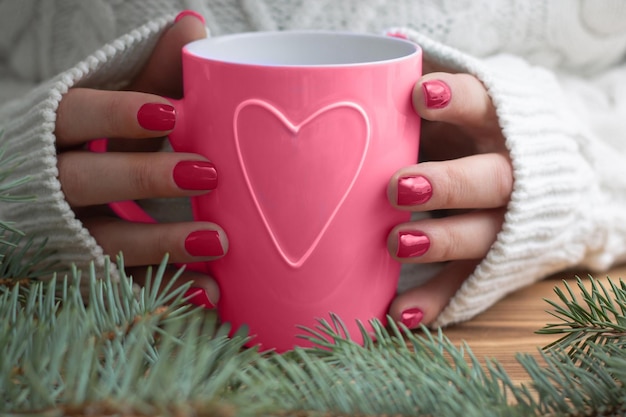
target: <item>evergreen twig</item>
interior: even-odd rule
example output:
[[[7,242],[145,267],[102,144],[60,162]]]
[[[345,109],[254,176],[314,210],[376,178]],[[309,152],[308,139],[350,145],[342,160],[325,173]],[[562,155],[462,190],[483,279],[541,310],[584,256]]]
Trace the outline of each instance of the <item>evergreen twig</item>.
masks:
[[[186,285],[166,294],[159,291],[166,258],[148,285],[137,293],[129,276],[115,283],[108,276],[98,280],[93,269],[88,277],[90,298],[86,304],[80,294],[81,273],[74,271],[73,277],[31,284],[26,299],[17,296],[24,290],[18,285],[2,292],[0,304],[0,340],[0,412],[57,411],[68,416],[93,411],[141,415],[194,415],[205,413],[244,415],[308,416],[326,415],[487,416],[545,416],[618,415],[626,410],[626,356],[620,344],[599,344],[588,341],[584,347],[555,346],[542,352],[540,360],[530,354],[518,354],[518,360],[529,375],[530,384],[516,385],[496,360],[480,361],[467,345],[454,346],[441,331],[434,333],[425,328],[416,333],[392,323],[387,328],[375,321],[373,338],[364,331],[364,347],[346,338],[339,317],[302,333],[320,347],[309,349],[298,348],[286,354],[264,353],[243,346],[248,339],[243,334],[233,334],[227,325],[219,324],[214,313],[188,306],[183,296]]]
[[[14,190],[20,186],[25,184],[30,181],[30,177],[26,176],[13,179],[12,175],[14,171],[25,159],[18,155],[13,155],[7,156],[6,147],[0,147],[0,202],[34,201],[35,197],[21,194],[15,194]],[[12,224],[0,218],[0,230],[11,231],[13,234],[22,235],[22,232],[14,228]],[[0,244],[5,244],[8,242],[3,242],[0,237]],[[0,138],[2,135],[2,130],[0,130]]]
[[[548,349],[556,347],[563,348],[567,347],[572,356],[579,350],[585,351],[591,344],[602,345],[611,343],[624,344],[626,340],[626,283],[620,279],[617,283],[609,279],[609,290],[602,283],[592,277],[588,280],[590,286],[589,290],[581,278],[577,277],[576,284],[581,294],[580,302],[567,282],[564,282],[565,292],[556,286],[554,290],[559,299],[560,303],[550,300],[546,300],[554,309],[548,312],[558,319],[559,323],[549,324],[536,332],[540,334],[563,334],[563,336],[546,347]]]

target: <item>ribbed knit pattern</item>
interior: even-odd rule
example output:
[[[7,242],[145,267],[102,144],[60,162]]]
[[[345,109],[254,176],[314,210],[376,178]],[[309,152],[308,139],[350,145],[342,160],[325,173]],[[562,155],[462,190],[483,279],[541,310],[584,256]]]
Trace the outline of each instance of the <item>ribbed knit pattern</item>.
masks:
[[[574,265],[583,265],[593,268],[607,268],[625,251],[624,237],[626,212],[622,207],[607,205],[595,174],[593,163],[606,164],[618,166],[625,155],[607,154],[603,160],[591,161],[581,150],[581,145],[590,139],[584,136],[585,127],[573,114],[565,111],[567,99],[553,75],[541,68],[530,66],[519,58],[504,55],[479,61],[444,46],[435,43],[412,31],[406,31],[406,35],[457,68],[476,75],[484,83],[497,107],[500,124],[504,132],[514,169],[515,185],[502,231],[492,249],[433,325],[444,325],[471,318],[508,293],[531,283],[549,274]],[[623,234],[610,245],[605,239],[617,224]],[[615,224],[610,226],[603,216],[609,213]],[[596,207],[599,201],[605,201],[606,206]]]
[[[140,68],[160,34],[180,9],[192,8],[204,14],[211,35],[257,30],[324,29],[381,33],[387,29],[399,32],[422,45],[426,58],[452,70],[472,73],[484,83],[496,107],[514,169],[514,189],[502,229],[493,247],[435,322],[439,326],[470,319],[507,294],[555,272],[575,266],[601,270],[626,259],[626,177],[623,173],[626,149],[626,0],[558,0],[530,2],[526,0],[387,0],[161,0],[21,1],[0,0],[0,101],[0,126],[5,130],[1,141],[9,153],[27,156],[13,177],[30,175],[33,180],[18,191],[38,196],[35,203],[0,205],[0,218],[12,221],[25,232],[49,238],[48,247],[57,251],[56,258],[68,266],[75,261],[83,269],[93,260],[100,270],[104,264],[102,251],[65,202],[57,176],[54,130],[55,112],[62,95],[74,85],[114,89],[122,87]],[[416,266],[403,269],[403,288],[434,273],[432,267]]]
[[[77,219],[65,200],[57,177],[58,173],[54,132],[57,108],[63,94],[75,86],[98,86],[102,88],[118,88],[126,84],[139,70],[161,32],[174,17],[156,20],[138,28],[108,44],[78,63],[73,67],[36,88],[28,96],[5,105],[0,114],[0,124],[3,130],[2,143],[8,155],[22,156],[23,160],[11,177],[17,179],[27,175],[31,177],[30,181],[15,190],[16,194],[37,196],[36,201],[20,204],[0,204],[0,217],[5,221],[12,222],[27,235],[48,240],[47,248],[57,251],[54,258],[69,267],[73,262],[81,269],[86,269],[93,260],[99,273],[105,264],[101,248]]]

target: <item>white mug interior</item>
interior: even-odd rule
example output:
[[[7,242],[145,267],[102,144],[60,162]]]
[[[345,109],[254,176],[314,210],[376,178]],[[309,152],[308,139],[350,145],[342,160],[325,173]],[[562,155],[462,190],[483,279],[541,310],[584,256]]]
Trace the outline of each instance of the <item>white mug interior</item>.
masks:
[[[377,35],[341,32],[311,31],[278,31],[276,32],[252,32],[208,38],[192,42],[185,47],[188,53],[206,59],[245,65],[278,66],[339,66],[381,63],[405,58],[419,52],[419,48],[416,44],[399,38]]]

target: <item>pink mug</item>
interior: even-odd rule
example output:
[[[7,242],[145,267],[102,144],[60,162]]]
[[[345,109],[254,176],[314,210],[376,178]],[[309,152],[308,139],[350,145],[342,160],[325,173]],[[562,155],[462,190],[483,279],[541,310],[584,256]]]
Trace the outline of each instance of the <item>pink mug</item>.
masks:
[[[173,101],[177,114],[177,124],[169,139],[175,151],[203,154],[214,163],[219,174],[219,187],[208,194],[192,198],[194,219],[219,223],[229,238],[229,251],[223,258],[206,264],[206,271],[216,279],[222,292],[218,307],[220,318],[237,328],[247,324],[253,343],[263,349],[289,350],[296,346],[310,346],[301,327],[315,328],[320,319],[330,320],[333,314],[342,320],[351,338],[362,343],[359,322],[369,331],[371,318],[385,322],[388,306],[396,291],[400,264],[391,258],[385,245],[390,228],[409,219],[409,214],[392,209],[386,198],[387,181],[398,168],[417,162],[420,122],[411,105],[411,92],[421,73],[421,49],[414,43],[393,37],[335,32],[303,31],[246,33],[198,40],[183,47],[184,99]],[[129,220],[146,221],[145,214],[132,202],[113,203],[118,213]]]

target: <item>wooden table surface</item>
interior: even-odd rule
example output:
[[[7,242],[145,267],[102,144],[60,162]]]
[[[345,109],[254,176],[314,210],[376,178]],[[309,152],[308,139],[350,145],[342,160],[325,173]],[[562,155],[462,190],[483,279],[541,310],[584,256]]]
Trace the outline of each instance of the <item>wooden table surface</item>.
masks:
[[[528,376],[515,359],[515,354],[519,352],[534,354],[537,358],[540,348],[559,338],[559,335],[541,335],[534,333],[548,323],[556,323],[560,321],[546,312],[553,309],[544,299],[559,301],[553,289],[557,286],[564,289],[563,279],[567,281],[573,290],[578,290],[576,275],[588,282],[588,272],[566,271],[514,293],[505,298],[484,313],[467,322],[444,329],[444,334],[457,346],[464,340],[478,359],[487,357],[497,359],[505,368],[514,382],[521,383],[529,380]],[[601,274],[593,274],[594,278],[603,283],[607,283],[607,276],[615,282],[626,276],[626,265]]]

